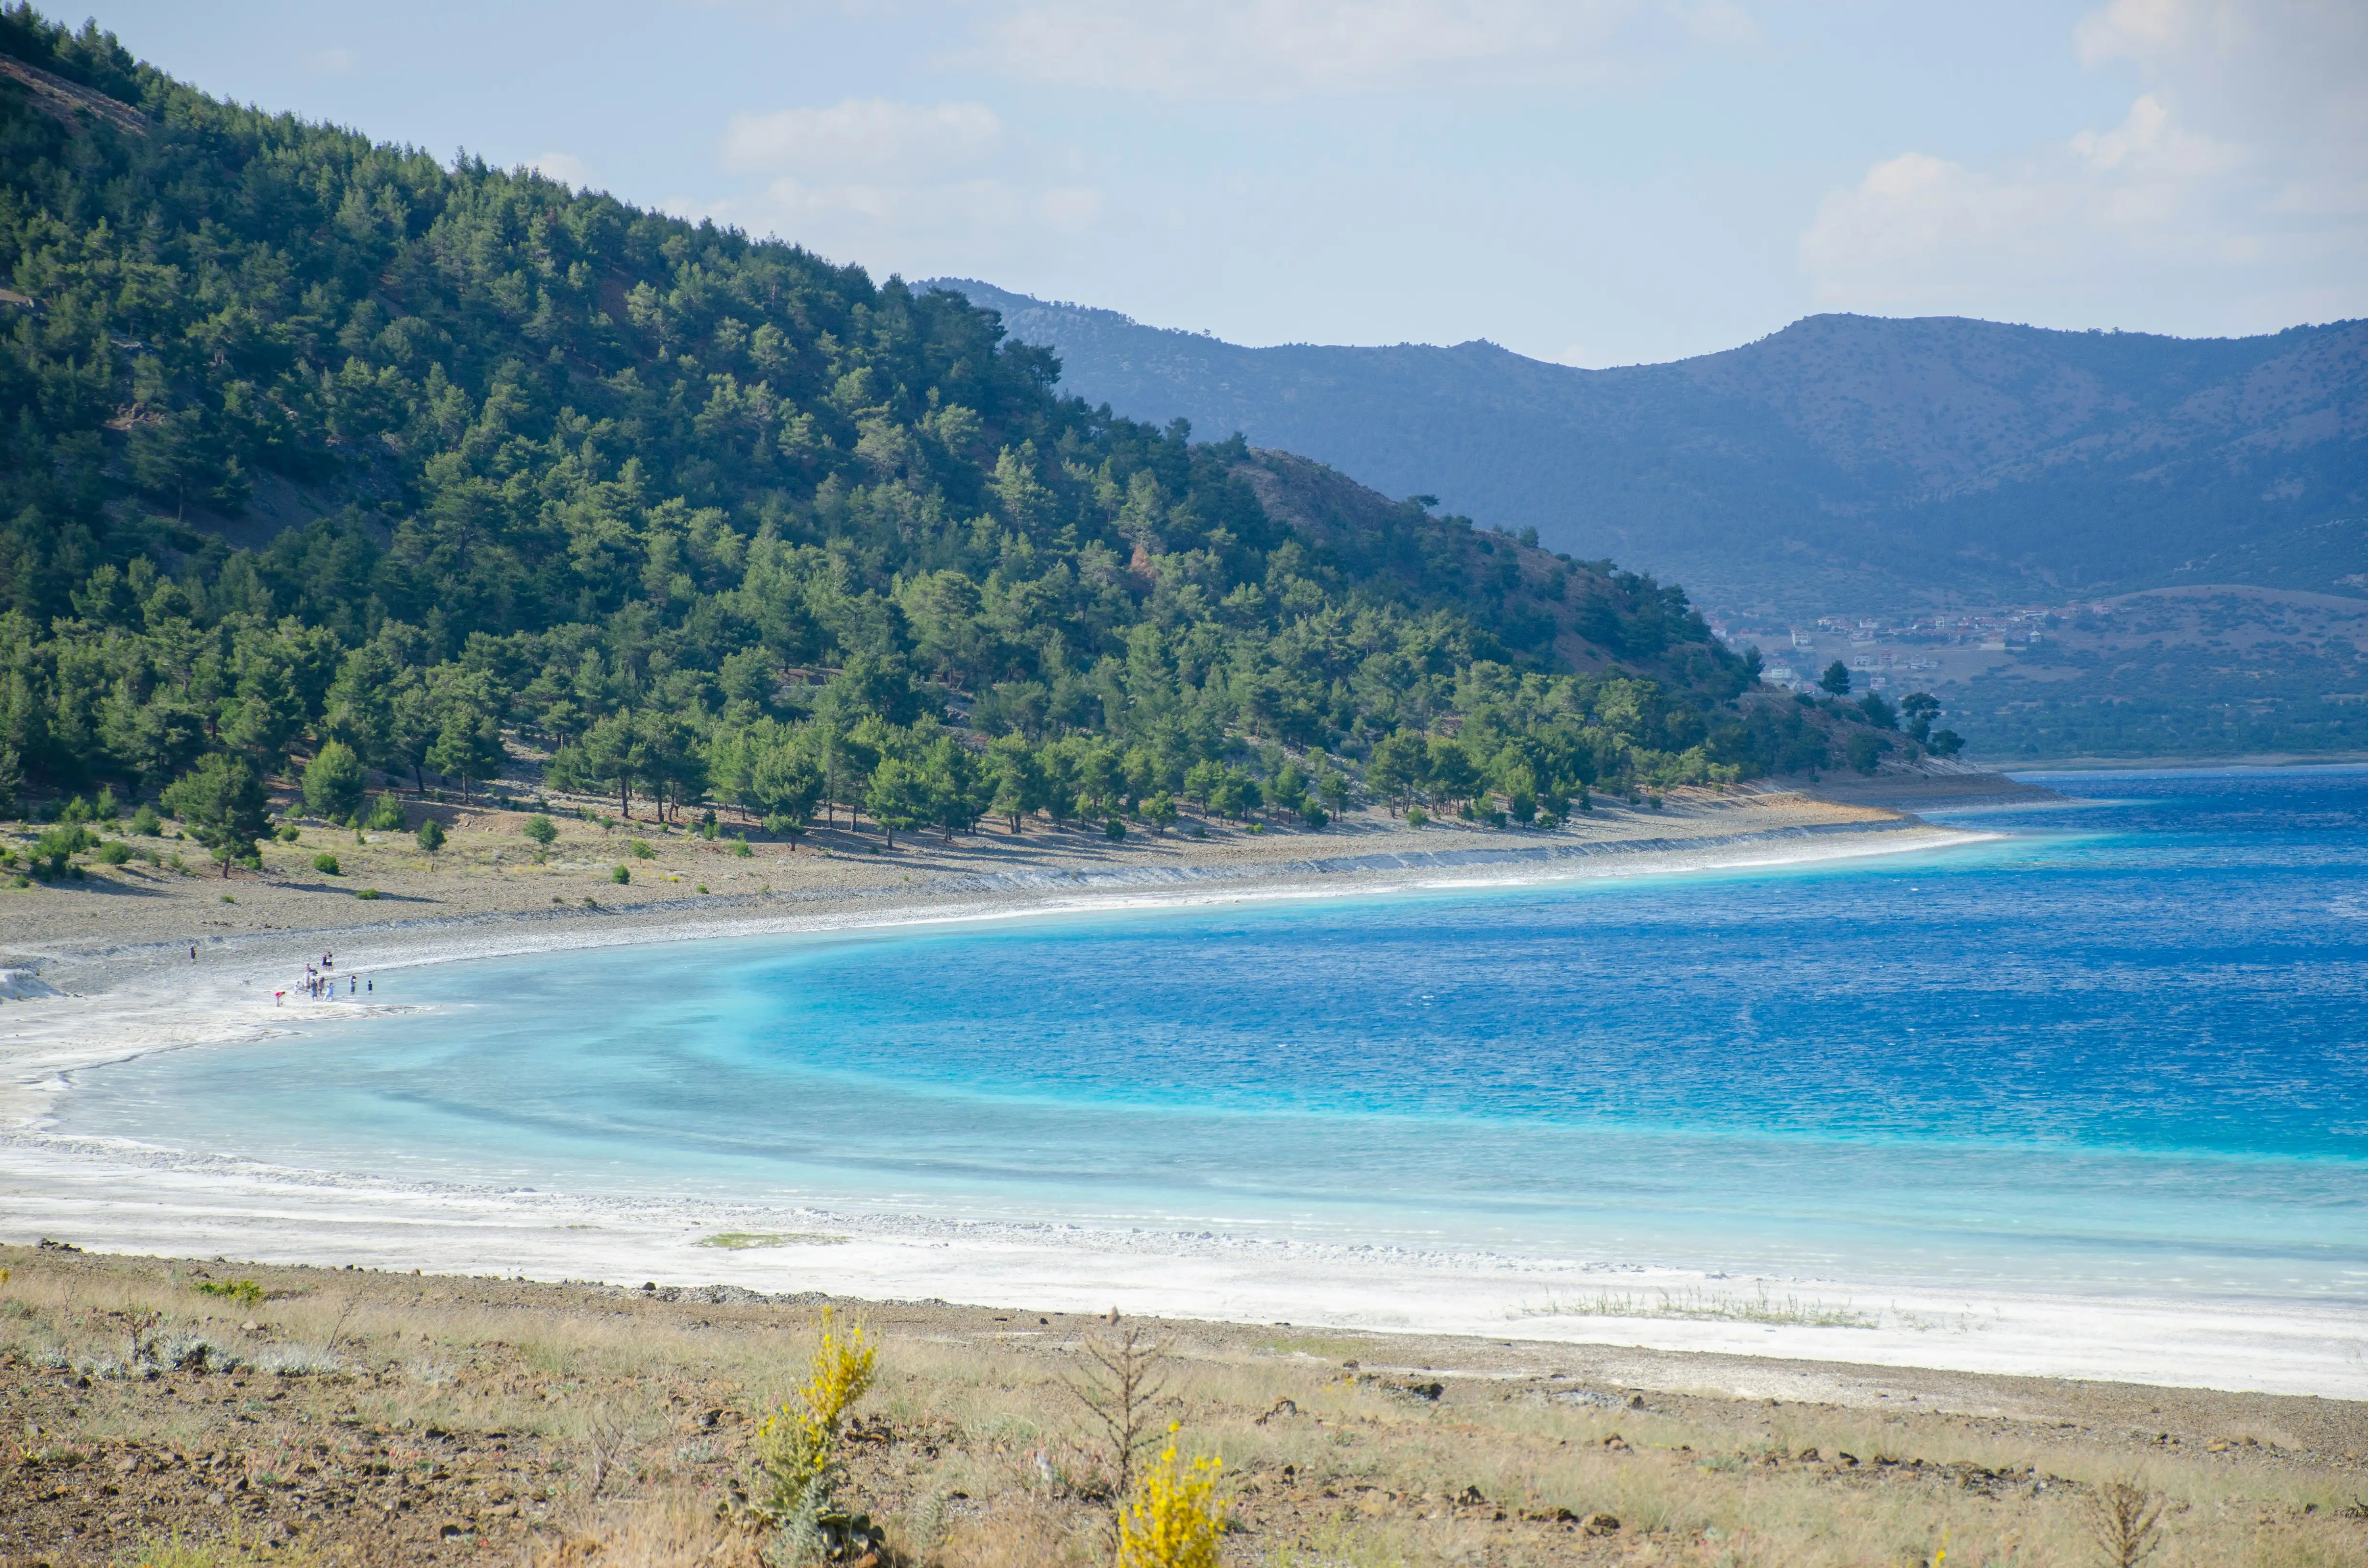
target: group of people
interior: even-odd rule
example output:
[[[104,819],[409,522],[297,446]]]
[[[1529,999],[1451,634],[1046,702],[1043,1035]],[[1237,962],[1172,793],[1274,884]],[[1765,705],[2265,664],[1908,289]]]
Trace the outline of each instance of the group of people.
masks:
[[[315,1000],[335,998],[337,975],[334,971],[334,953],[324,951],[317,964],[308,962],[302,990],[307,996]],[[359,994],[365,990],[374,991],[374,982],[364,982],[361,977],[349,973],[346,977],[348,995]],[[284,1005],[285,990],[275,991],[275,1006]]]

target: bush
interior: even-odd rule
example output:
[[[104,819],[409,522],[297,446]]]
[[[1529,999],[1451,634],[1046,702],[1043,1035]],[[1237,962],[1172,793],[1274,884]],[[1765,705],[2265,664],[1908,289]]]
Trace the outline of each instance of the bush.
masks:
[[[431,855],[439,851],[446,842],[446,834],[439,822],[432,817],[427,817],[420,825],[416,836],[420,848]]]
[[[1122,821],[1115,817],[1111,817],[1105,823],[1104,836],[1109,840],[1114,842],[1123,840],[1127,831]]]
[[[161,834],[162,819],[153,806],[143,803],[134,812],[131,824],[131,831],[136,835],[147,836],[157,836]]]
[[[103,845],[97,852],[96,858],[104,863],[112,866],[120,866],[133,858],[134,852],[129,845],[119,840]]]
[[[261,1304],[267,1296],[264,1289],[251,1278],[225,1281],[201,1281],[195,1288],[199,1294],[232,1301],[242,1306],[252,1307]]]
[[[358,899],[367,901],[374,901],[379,899],[382,896],[379,890],[372,888],[365,888],[355,892],[354,896]]]
[[[284,823],[277,829],[275,836],[282,842],[292,843],[298,842],[301,836],[301,831],[297,824],[290,823]]]
[[[315,871],[325,875],[336,876],[341,874],[339,862],[336,856],[331,853],[324,852],[314,856],[312,863]]]
[[[1429,819],[1423,808],[1419,806],[1409,806],[1406,815],[1406,824],[1411,827],[1417,828],[1425,826]]]
[[[635,838],[629,841],[629,851],[635,859],[651,860],[655,859],[655,851],[645,840]]]
[[[624,865],[618,865],[612,868],[611,876],[612,882],[618,884],[629,884],[632,879],[631,871]]]
[[[1198,1459],[1188,1467],[1180,1463],[1172,1440],[1155,1464],[1145,1468],[1132,1502],[1120,1518],[1119,1568],[1218,1568],[1220,1538],[1225,1533],[1224,1506],[1213,1497],[1220,1462],[1214,1458]]]
[[[757,1427],[755,1447],[763,1475],[762,1494],[752,1500],[751,1509],[775,1524],[813,1533],[830,1506],[840,1473],[838,1451],[845,1417],[874,1381],[876,1351],[859,1323],[842,1336],[835,1330],[828,1309],[825,1310],[811,1374],[791,1401],[783,1403]]]
[[[558,831],[551,817],[538,813],[529,817],[521,827],[521,834],[539,846],[547,847],[558,837]]]
[[[390,794],[381,794],[374,801],[364,825],[372,831],[390,832],[403,830],[408,824],[403,805]]]
[[[745,836],[740,836],[734,839],[732,853],[734,858],[751,858],[753,851]]]
[[[302,780],[304,802],[314,816],[340,823],[360,811],[364,798],[362,765],[357,754],[347,744],[333,740],[324,744],[305,769]]]
[[[33,875],[52,876],[63,874],[66,870],[70,858],[85,848],[96,846],[98,841],[77,823],[66,823],[45,829],[28,854]]]
[[[1330,818],[1328,813],[1321,805],[1317,804],[1312,796],[1303,800],[1299,809],[1304,824],[1311,829],[1321,829],[1328,824]]]

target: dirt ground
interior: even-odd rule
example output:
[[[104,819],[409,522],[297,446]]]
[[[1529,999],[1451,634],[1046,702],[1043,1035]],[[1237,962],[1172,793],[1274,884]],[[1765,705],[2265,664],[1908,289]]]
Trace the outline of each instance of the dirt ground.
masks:
[[[1174,1322],[1149,1325],[1170,1350],[1157,1414],[1185,1452],[1221,1456],[1227,1564],[1360,1564],[2073,1565],[2100,1562],[2090,1528],[2100,1484],[2127,1481],[2164,1506],[2157,1564],[2318,1568],[2368,1562],[2368,1406],[2345,1402],[1524,1343]],[[0,1249],[1,1561],[12,1564],[446,1563],[757,1563],[768,1543],[737,1504],[751,1484],[754,1426],[803,1372],[823,1301],[731,1290],[649,1290],[102,1256],[51,1247]],[[1109,1461],[1075,1395],[1101,1319],[930,1303],[836,1302],[881,1343],[881,1377],[850,1431],[848,1498],[887,1528],[887,1563],[1077,1565],[1105,1561]]]

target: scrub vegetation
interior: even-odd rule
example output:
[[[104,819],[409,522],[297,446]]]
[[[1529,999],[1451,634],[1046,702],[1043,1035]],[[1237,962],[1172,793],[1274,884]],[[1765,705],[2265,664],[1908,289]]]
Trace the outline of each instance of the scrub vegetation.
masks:
[[[1128,1320],[1157,1358],[1112,1427],[1078,1393],[1110,1394],[1125,1346],[1103,1318],[925,1303],[838,1304],[730,1289],[635,1289],[98,1257],[51,1247],[0,1250],[0,1424],[16,1449],[0,1475],[0,1558],[62,1564],[498,1561],[575,1565],[746,1564],[784,1557],[780,1521],[804,1510],[877,1563],[971,1568],[1107,1564],[1122,1539],[1138,1562],[1215,1562],[1241,1568],[1415,1568],[1428,1564],[1697,1564],[1708,1568],[2084,1565],[2134,1560],[2171,1568],[2336,1568],[2368,1551],[2368,1420],[2345,1402],[1618,1352],[1595,1347]],[[1784,1378],[1824,1385],[1829,1398],[1795,1402],[1715,1392]],[[1125,1497],[1113,1496],[1121,1451],[1150,1431]],[[1222,1535],[1193,1524],[1223,1508]]]

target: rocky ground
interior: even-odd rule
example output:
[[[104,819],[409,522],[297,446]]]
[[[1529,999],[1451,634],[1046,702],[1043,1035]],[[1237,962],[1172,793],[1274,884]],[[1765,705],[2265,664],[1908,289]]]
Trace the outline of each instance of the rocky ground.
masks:
[[[2341,1402],[1530,1344],[1173,1322],[1144,1325],[1168,1350],[1155,1415],[1187,1451],[1223,1456],[1230,1564],[2078,1564],[2099,1561],[2091,1529],[2100,1486],[2123,1480],[2165,1506],[2157,1564],[2316,1568],[2368,1562],[2368,1408]],[[17,1564],[510,1562],[756,1564],[767,1540],[745,1516],[754,1426],[801,1375],[822,1302],[726,1290],[664,1290],[97,1256],[52,1247],[0,1249],[0,1427],[10,1439],[0,1483],[0,1561]],[[1091,1381],[1084,1351],[1116,1332],[1098,1318],[932,1303],[834,1303],[881,1342],[881,1379],[851,1429],[848,1495],[885,1528],[888,1562],[993,1565],[1101,1562],[1110,1457],[1072,1389]]]

